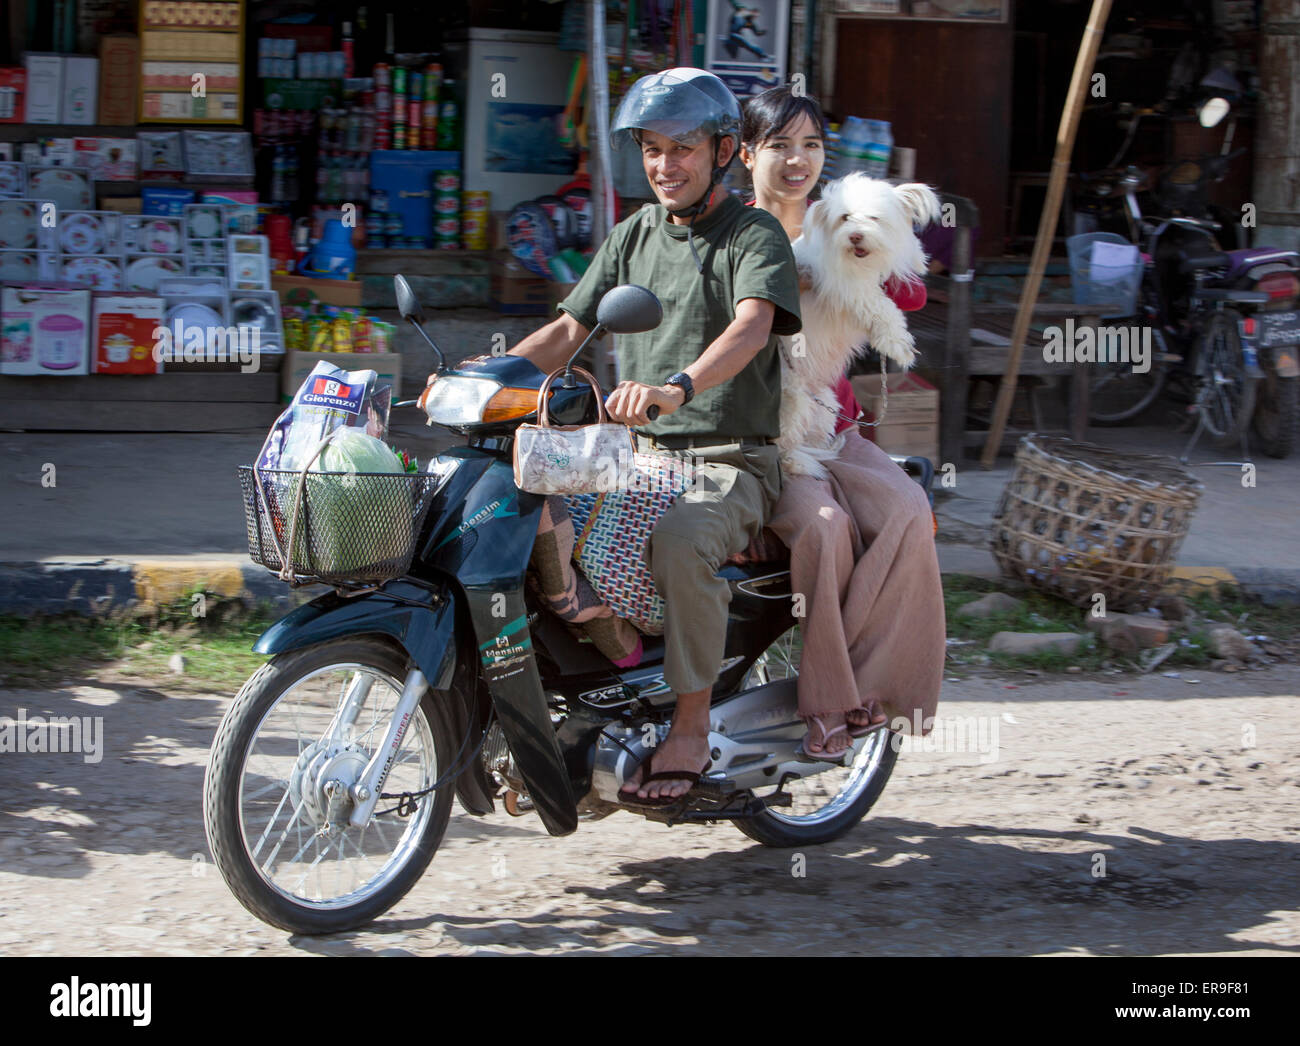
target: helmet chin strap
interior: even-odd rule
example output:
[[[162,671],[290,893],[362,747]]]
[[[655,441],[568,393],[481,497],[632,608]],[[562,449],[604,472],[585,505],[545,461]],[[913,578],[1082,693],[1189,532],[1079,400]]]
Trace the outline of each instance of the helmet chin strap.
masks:
[[[688,243],[698,272],[703,274],[703,264],[694,243],[693,228],[695,221],[707,208],[714,190],[720,183],[726,171],[717,166],[718,142],[716,136],[713,140],[713,166],[709,184],[700,199],[694,204],[687,207],[667,211],[671,216],[678,218],[690,216],[688,227]]]

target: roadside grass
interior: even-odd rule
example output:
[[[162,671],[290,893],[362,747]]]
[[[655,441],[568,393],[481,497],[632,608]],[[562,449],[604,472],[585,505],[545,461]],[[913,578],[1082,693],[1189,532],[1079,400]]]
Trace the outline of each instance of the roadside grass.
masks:
[[[1085,609],[1033,590],[990,579],[964,575],[946,575],[943,580],[948,636],[961,642],[949,647],[949,665],[977,665],[1058,673],[1076,665],[1082,671],[1099,671],[1108,666],[1133,665],[1131,661],[1107,649],[1092,633],[1087,633],[1075,655],[1049,650],[1025,656],[987,652],[987,643],[999,631],[1032,632],[1085,632]],[[1177,667],[1205,667],[1211,664],[1209,630],[1223,623],[1250,635],[1265,635],[1272,646],[1292,645],[1300,635],[1300,606],[1271,606],[1248,600],[1233,586],[1220,586],[1215,590],[1207,590],[1183,597],[1187,608],[1197,616],[1187,629],[1173,628],[1171,638],[1178,646],[1160,665],[1161,671]],[[1015,611],[975,620],[957,616],[959,608],[993,591],[1008,591],[1025,604]]]
[[[261,609],[251,614],[220,614],[210,620],[190,618],[187,603],[161,608],[156,623],[118,618],[92,618],[73,615],[38,617],[0,616],[0,686],[42,685],[79,672],[91,673],[109,666],[122,674],[173,678],[195,688],[235,689],[266,659],[250,651],[254,640],[276,616]],[[173,673],[168,664],[174,654],[181,654],[186,660],[184,675]]]

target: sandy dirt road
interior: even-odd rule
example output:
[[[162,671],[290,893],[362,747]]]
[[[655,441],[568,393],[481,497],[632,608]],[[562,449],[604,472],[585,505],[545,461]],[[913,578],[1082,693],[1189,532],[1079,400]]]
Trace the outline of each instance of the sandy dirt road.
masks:
[[[78,680],[49,690],[0,690],[0,714],[103,716],[104,749],[97,764],[78,754],[0,753],[0,955],[623,953],[778,954],[1297,954],[1300,939],[1300,667],[1280,665],[1260,671],[1025,682],[1025,676],[946,682],[939,718],[976,717],[997,730],[997,758],[972,752],[903,751],[892,779],[870,817],[839,842],[801,852],[764,848],[728,826],[668,828],[622,812],[553,840],[532,816],[471,818],[456,808],[445,841],[421,882],[398,906],[370,928],[329,938],[294,937],[259,922],[237,904],[209,859],[201,820],[200,791],[207,749],[228,698],[179,690],[173,682]]]

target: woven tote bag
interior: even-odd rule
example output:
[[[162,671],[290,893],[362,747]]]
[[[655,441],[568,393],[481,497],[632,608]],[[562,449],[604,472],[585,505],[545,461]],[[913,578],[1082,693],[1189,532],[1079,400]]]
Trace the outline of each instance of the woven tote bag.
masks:
[[[644,555],[653,527],[681,493],[690,487],[689,476],[679,457],[638,452],[632,455],[620,489],[603,493],[566,496],[564,500],[572,518],[575,532],[575,559],[597,594],[617,615],[630,621],[639,631],[653,636],[664,633],[664,604]]]

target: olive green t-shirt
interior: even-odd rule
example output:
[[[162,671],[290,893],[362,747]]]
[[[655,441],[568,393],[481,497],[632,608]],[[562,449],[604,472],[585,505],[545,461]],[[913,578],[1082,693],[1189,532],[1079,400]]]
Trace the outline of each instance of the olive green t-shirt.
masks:
[[[648,205],[618,224],[597,251],[587,272],[559,307],[589,330],[595,326],[598,303],[605,292],[618,284],[638,284],[657,294],[664,308],[661,326],[646,333],[617,336],[620,378],[656,386],[697,359],[734,322],[737,303],[749,297],[770,301],[776,306],[768,342],[739,374],[718,386],[698,392],[690,403],[640,429],[654,435],[768,437],[779,436],[780,374],[777,335],[792,335],[801,329],[797,272],[789,241],[776,218],[764,209],[745,207],[731,195],[714,212],[694,223],[695,246],[705,267],[702,275],[697,269],[687,240],[688,226],[669,223],[663,205]]]

